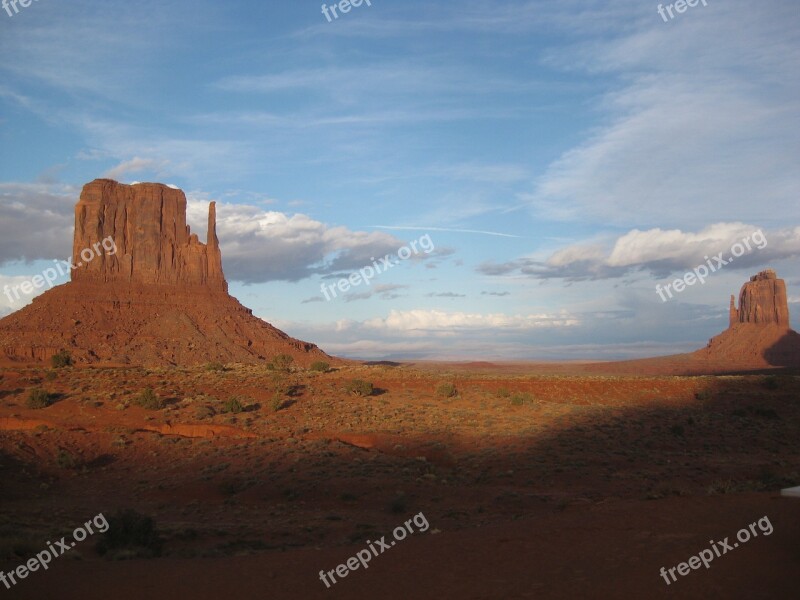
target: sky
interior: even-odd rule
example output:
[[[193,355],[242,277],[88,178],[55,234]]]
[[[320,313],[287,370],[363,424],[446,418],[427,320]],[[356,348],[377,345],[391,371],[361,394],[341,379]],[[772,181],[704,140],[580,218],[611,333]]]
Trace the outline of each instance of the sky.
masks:
[[[208,202],[215,200],[223,266],[233,295],[271,324],[337,355],[368,359],[527,360],[618,359],[669,354],[697,349],[727,326],[729,298],[756,272],[771,267],[787,281],[793,325],[800,319],[800,168],[800,7],[796,0],[709,0],[683,12],[643,0],[522,0],[472,1],[375,0],[326,17],[318,0],[39,1],[0,12],[0,287],[18,284],[71,253],[74,205],[84,184],[103,176],[125,183],[162,182],[185,190],[191,227],[204,240]],[[388,255],[393,266],[346,291],[322,292]],[[671,297],[656,290],[708,263],[717,269]],[[20,308],[32,298],[0,295],[0,317]],[[722,251],[725,262],[742,247],[746,251],[724,266],[711,259]]]

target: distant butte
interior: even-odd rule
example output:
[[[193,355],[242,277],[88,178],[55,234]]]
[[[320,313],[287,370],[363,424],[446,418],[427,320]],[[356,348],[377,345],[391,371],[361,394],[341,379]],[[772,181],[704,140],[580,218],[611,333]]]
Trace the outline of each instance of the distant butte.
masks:
[[[72,271],[70,282],[47,291],[24,308],[0,320],[0,358],[15,361],[44,361],[61,349],[67,349],[78,363],[133,364],[154,366],[203,364],[210,362],[258,363],[282,353],[291,355],[301,366],[320,359],[337,362],[313,344],[294,339],[260,319],[228,293],[216,231],[215,203],[209,206],[207,244],[201,243],[186,223],[186,197],[182,191],[157,183],[126,185],[100,178],[84,186],[75,208],[75,225],[72,262],[79,267]],[[117,252],[100,251],[89,261],[81,260],[81,252],[94,247],[111,236]]]
[[[737,309],[735,296],[731,296],[729,311],[729,328],[710,339],[706,347],[691,353],[616,362],[598,363],[586,365],[584,370],[590,372],[648,375],[666,374],[675,375],[695,375],[770,371],[774,369],[800,370],[800,334],[791,329],[785,281],[778,278],[774,270],[766,269],[753,276],[741,287]]]
[[[711,339],[706,347],[692,354],[702,361],[727,364],[732,369],[755,369],[771,367],[785,367],[800,368],[800,335],[791,329],[786,286],[784,280],[778,278],[775,270],[767,269],[753,276],[742,287],[739,294],[739,308],[735,307],[735,298],[731,296],[729,312],[729,328]]]

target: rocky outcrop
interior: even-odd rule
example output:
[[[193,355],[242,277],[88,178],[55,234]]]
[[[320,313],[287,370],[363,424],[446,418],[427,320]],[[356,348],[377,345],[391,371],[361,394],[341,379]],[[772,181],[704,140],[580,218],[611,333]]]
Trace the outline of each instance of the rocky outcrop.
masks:
[[[215,203],[209,205],[207,244],[202,244],[186,223],[186,198],[183,191],[159,184],[146,183],[125,185],[107,179],[98,179],[84,186],[75,210],[75,228],[73,248],[73,264],[77,266],[72,275],[72,281],[114,282],[148,284],[200,285],[227,292],[227,284],[222,273],[221,256],[216,232]],[[113,251],[109,251],[110,242],[103,244],[104,240],[113,240]]]
[[[207,244],[201,243],[186,224],[186,198],[182,191],[158,184],[124,185],[102,178],[85,185],[76,206],[72,281],[47,291],[24,308],[0,320],[0,358],[29,362],[44,361],[61,349],[67,349],[78,363],[158,365],[189,365],[216,362],[258,363],[279,354],[290,354],[298,364],[306,365],[315,360],[339,363],[313,344],[294,339],[262,320],[228,294],[217,235],[215,204],[209,206]]]
[[[730,327],[737,323],[744,323],[760,325],[765,324],[772,324],[789,327],[790,323],[786,287],[785,283],[782,279],[778,279],[774,270],[767,269],[750,278],[750,281],[744,284],[739,295],[739,309],[735,308],[732,296],[731,301]]]

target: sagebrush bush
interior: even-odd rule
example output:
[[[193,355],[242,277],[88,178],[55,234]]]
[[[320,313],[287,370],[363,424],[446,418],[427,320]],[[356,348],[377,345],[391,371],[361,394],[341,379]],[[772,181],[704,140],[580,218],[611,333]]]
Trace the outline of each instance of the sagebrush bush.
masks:
[[[153,518],[139,513],[131,509],[126,509],[115,514],[108,519],[109,527],[97,544],[96,548],[99,554],[108,556],[112,558],[152,558],[160,555],[163,543],[159,535]]]
[[[268,365],[269,369],[277,371],[287,371],[291,370],[291,366],[293,362],[293,357],[287,354],[277,354]]]
[[[221,410],[222,413],[230,413],[237,414],[243,412],[245,409],[245,407],[238,397],[232,397],[224,403]]]
[[[515,406],[521,406],[525,404],[529,404],[533,402],[533,398],[531,394],[526,392],[516,392],[511,397],[511,404]]]
[[[134,401],[135,404],[149,410],[159,410],[165,407],[165,401],[158,397],[152,388],[148,387],[137,396]]]
[[[53,398],[50,393],[40,388],[32,388],[29,392],[26,402],[26,406],[31,409],[42,409],[50,406],[53,402]]]
[[[330,368],[330,364],[326,362],[322,361],[314,361],[310,366],[310,370],[313,371],[324,372],[328,372]]]
[[[65,350],[61,350],[55,354],[51,358],[51,364],[53,368],[60,368],[72,365],[72,361],[71,354]]]
[[[449,382],[443,382],[438,385],[436,389],[436,396],[445,398],[449,398],[457,396],[457,391],[456,387],[453,383]]]
[[[348,382],[345,388],[348,393],[358,396],[371,396],[374,392],[374,388],[373,383],[358,379],[355,379]]]

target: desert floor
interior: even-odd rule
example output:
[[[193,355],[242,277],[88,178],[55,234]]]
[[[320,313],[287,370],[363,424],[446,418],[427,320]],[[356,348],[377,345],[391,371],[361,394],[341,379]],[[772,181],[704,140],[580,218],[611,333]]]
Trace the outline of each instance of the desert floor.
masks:
[[[784,375],[692,377],[612,375],[580,365],[346,365],[330,372],[282,371],[238,365],[169,369],[4,367],[0,371],[0,566],[7,573],[100,512],[109,519],[125,508],[153,518],[163,544],[160,558],[146,558],[148,548],[121,547],[100,557],[95,546],[105,536],[96,534],[8,590],[0,584],[0,597],[19,598],[541,598],[774,598],[795,595],[800,587],[800,500],[778,496],[779,489],[800,484],[800,378]],[[421,512],[430,528],[412,535],[327,589],[318,577]],[[658,570],[674,566],[766,516],[775,531],[759,535],[667,587]],[[57,399],[51,406],[35,410],[26,404],[30,388],[43,388]],[[136,398],[150,386],[166,407],[148,410],[136,404]],[[351,379],[372,382],[376,392],[364,398],[345,391]],[[436,392],[442,382],[455,384],[456,396]],[[245,410],[231,413],[233,397]]]

